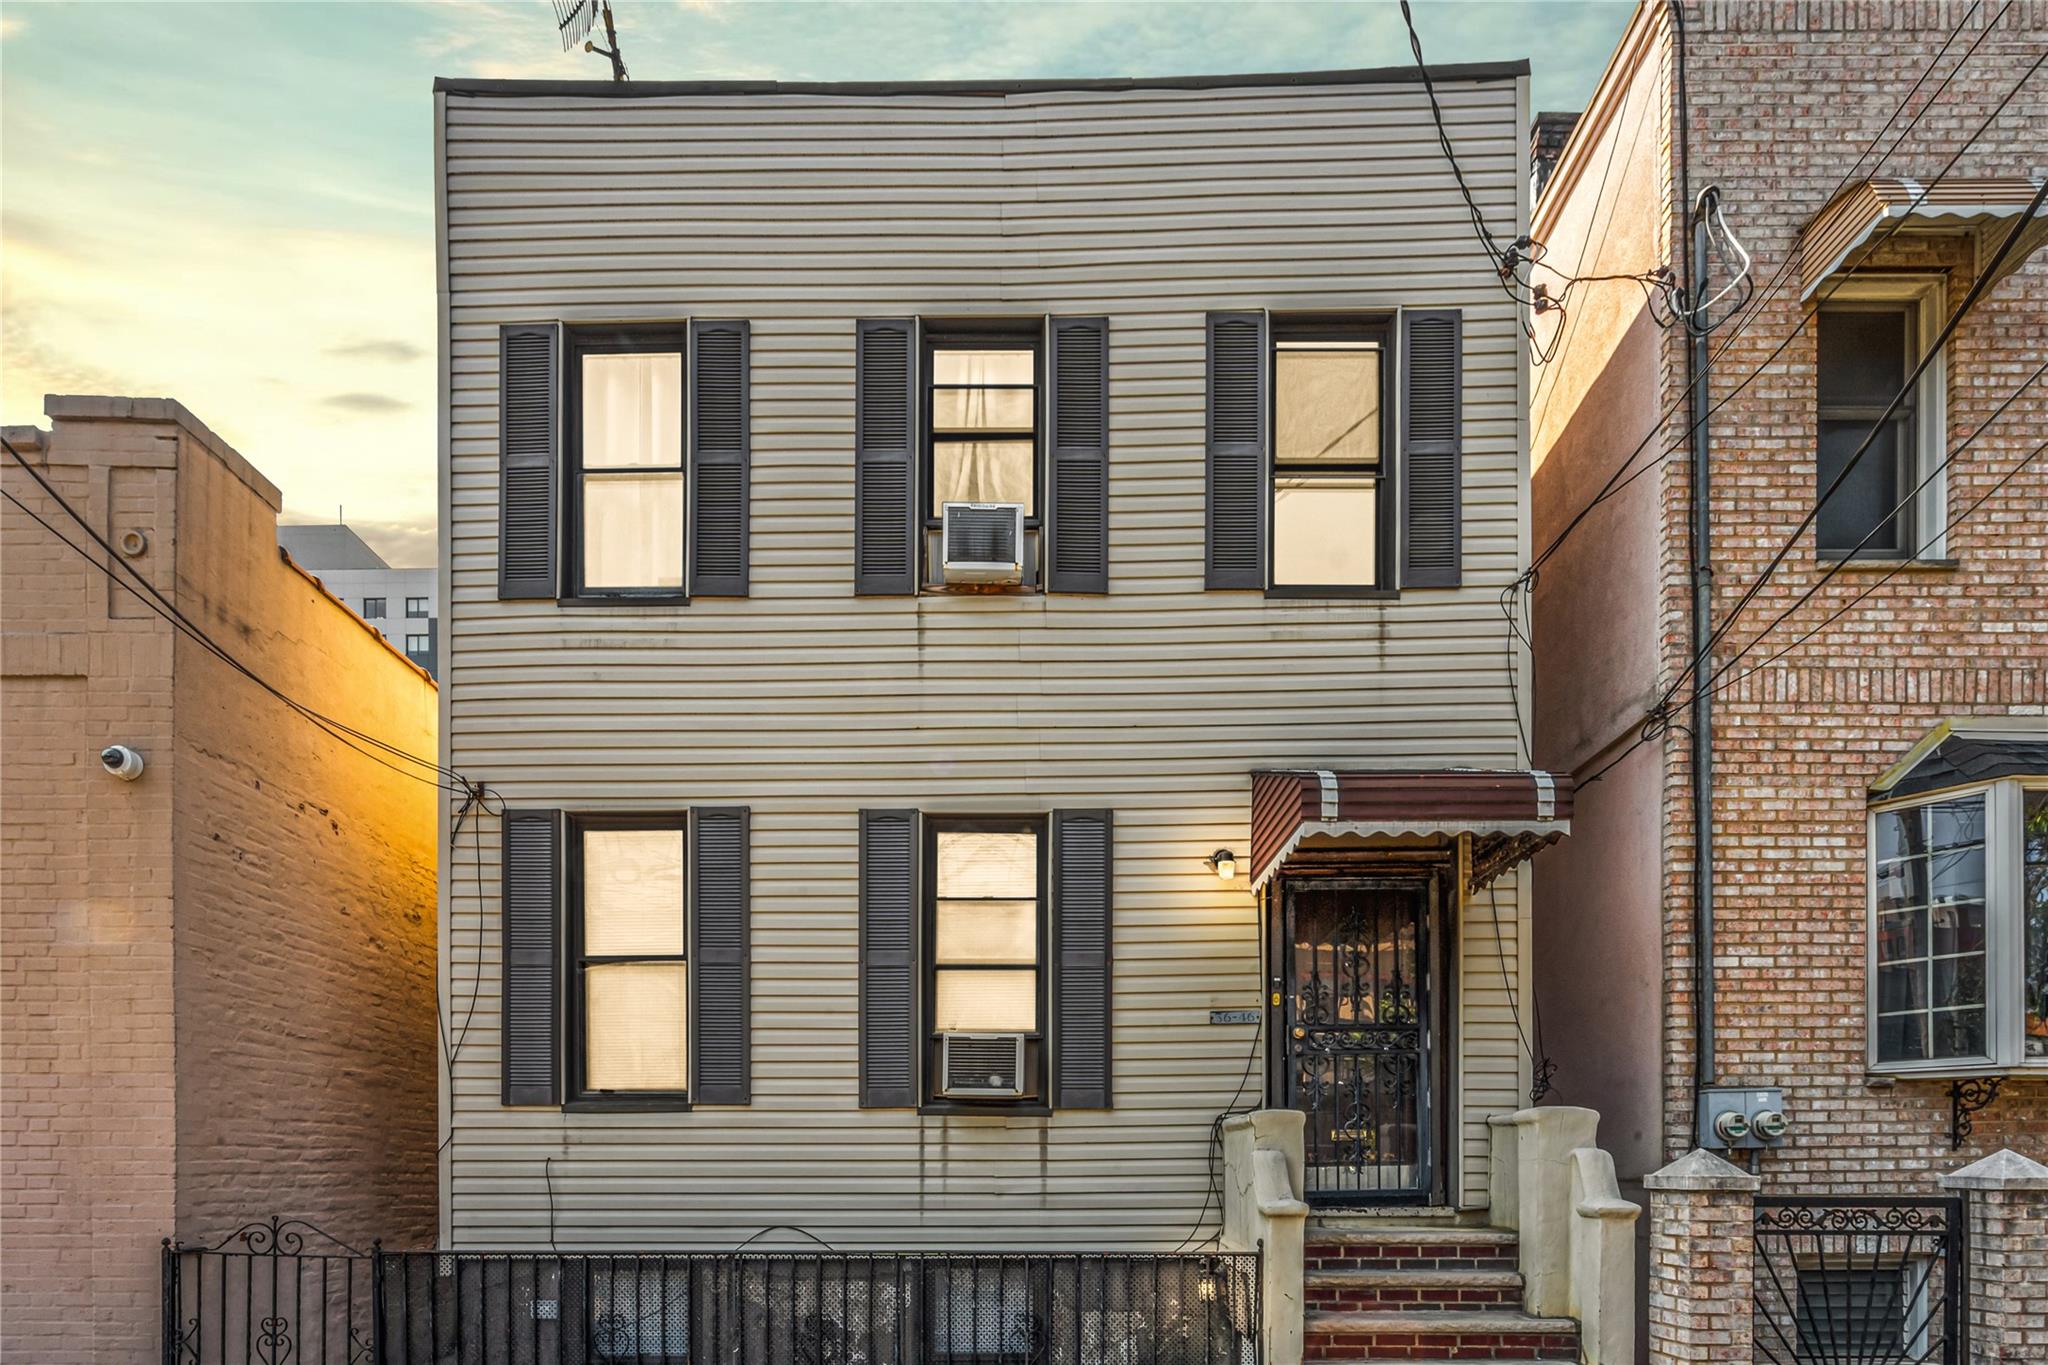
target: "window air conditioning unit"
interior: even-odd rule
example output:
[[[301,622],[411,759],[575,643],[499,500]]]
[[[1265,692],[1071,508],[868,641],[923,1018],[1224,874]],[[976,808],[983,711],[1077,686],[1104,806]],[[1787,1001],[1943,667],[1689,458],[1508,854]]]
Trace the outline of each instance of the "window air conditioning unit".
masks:
[[[1024,1095],[1025,1037],[1020,1034],[955,1034],[941,1035],[941,1095],[945,1097],[1014,1098]]]
[[[942,566],[944,582],[966,584],[1016,584],[1022,582],[1023,505],[1012,503],[948,503],[942,504]]]

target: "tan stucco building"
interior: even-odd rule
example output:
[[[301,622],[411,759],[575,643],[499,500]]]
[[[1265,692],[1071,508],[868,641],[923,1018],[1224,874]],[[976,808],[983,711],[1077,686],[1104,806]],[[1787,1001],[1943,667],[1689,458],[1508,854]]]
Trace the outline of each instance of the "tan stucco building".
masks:
[[[51,430],[13,426],[4,435],[34,471],[5,455],[0,744],[4,744],[4,897],[0,897],[0,1243],[0,1356],[34,1362],[135,1361],[159,1350],[159,1241],[168,1236],[213,1242],[272,1214],[308,1219],[342,1238],[428,1238],[434,1218],[434,787],[407,764],[348,748],[170,623],[173,611],[286,696],[409,753],[434,753],[434,684],[277,549],[278,489],[180,404],[164,399],[50,397]],[[139,775],[112,772],[115,745],[140,755]],[[65,503],[120,556],[112,565]]]

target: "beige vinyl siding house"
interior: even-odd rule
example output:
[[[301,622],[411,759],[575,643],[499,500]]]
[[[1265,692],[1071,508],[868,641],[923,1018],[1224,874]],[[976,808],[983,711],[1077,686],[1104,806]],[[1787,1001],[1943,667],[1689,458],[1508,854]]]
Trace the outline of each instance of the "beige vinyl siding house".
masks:
[[[1212,1228],[1211,1122],[1262,1099],[1274,1047],[1260,895],[1204,864],[1219,848],[1247,861],[1254,770],[1521,770],[1527,664],[1497,601],[1527,557],[1526,369],[1515,306],[1492,281],[1412,70],[1213,80],[907,87],[443,82],[435,97],[441,277],[444,759],[493,793],[460,827],[442,876],[444,999],[455,1050],[444,1106],[443,1235],[450,1246],[726,1246],[770,1225],[798,1225],[840,1246],[1173,1247]],[[1114,830],[1107,1107],[945,1113],[862,1105],[861,811],[962,817],[1109,811]],[[501,1065],[503,809],[612,814],[746,808],[744,1104],[588,1112],[570,1103],[508,1105]],[[1404,311],[1460,311],[1461,571],[1457,585],[1299,598],[1205,587],[1208,314],[1370,316],[1400,336]],[[856,593],[857,322],[1107,319],[1107,591]],[[744,594],[608,605],[500,596],[501,328],[746,321]],[[1483,1205],[1488,1115],[1520,1107],[1530,1082],[1510,1003],[1525,975],[1526,868],[1447,908],[1438,1201]],[[1526,222],[1525,67],[1442,68],[1436,85],[1460,162],[1496,231]],[[1263,1012],[1263,1022],[1211,1022],[1211,1010]]]

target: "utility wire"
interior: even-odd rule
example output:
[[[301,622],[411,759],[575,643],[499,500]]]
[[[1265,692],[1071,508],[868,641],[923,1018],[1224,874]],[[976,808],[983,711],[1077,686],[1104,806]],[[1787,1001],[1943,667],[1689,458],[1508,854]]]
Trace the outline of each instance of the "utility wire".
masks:
[[[2048,202],[2047,180],[2005,237],[1998,251],[1974,281],[1970,290],[1865,437],[1757,576],[1664,694],[1663,701],[1668,704],[1678,687],[1704,666],[1713,649],[1773,575],[1874,444],[1880,432],[1907,396],[1913,392],[1922,376],[1984,294],[2032,220]]]
[[[1777,627],[1793,615],[1854,561],[1854,557],[1870,544],[1885,524],[1908,510],[1923,491],[1945,472],[1955,458],[1965,450],[2035,383],[2048,371],[2048,360],[2044,362],[2019,384],[1974,431],[1923,476],[1919,483],[1905,493],[1886,514],[1873,520],[1871,527],[1857,544],[1841,554],[1803,593],[1714,670],[1715,677],[1723,676]],[[1914,558],[1939,541],[1937,536],[1915,552]]]
[[[460,774],[323,713],[297,700],[261,676],[218,642],[132,565],[11,442],[0,436],[0,443],[46,494],[108,557],[105,563],[67,537],[10,492],[6,498],[68,548],[189,639],[351,749],[394,770],[452,793],[466,792],[472,784]],[[400,768],[371,749],[435,774],[431,777]],[[127,571],[125,578],[110,565]]]
[[[1689,397],[1683,393],[1666,406],[1647,431],[1589,502],[1581,508],[1538,554],[1522,577],[1531,581],[1597,507],[1687,445],[1682,441],[1673,443],[1656,458],[1630,472],[1632,465]],[[1932,179],[1924,182],[1905,212],[1895,218],[1882,236],[1859,250],[1857,263],[1839,271],[1815,306],[1826,302],[1900,232],[1912,214],[1950,174],[1962,156],[2004,111],[2048,56],[2046,52],[2031,65]],[[1871,171],[1880,171],[2012,5],[2011,0],[1998,12]],[[1739,394],[1805,333],[1803,319],[1737,384],[1709,407],[1709,417]],[[1862,163],[1912,99],[1911,91],[1827,197],[1827,203],[1862,169]],[[1738,318],[1712,359],[1719,361],[1762,312],[1753,308]],[[1952,43],[1976,8],[1974,4],[1912,87],[1917,90]],[[1760,298],[1768,294],[1797,259],[1789,252],[1769,282],[1755,293]]]
[[[1911,565],[1911,558],[1900,561],[1821,621],[1768,656],[1731,678],[1726,676],[1727,669],[1715,674],[1709,686],[1717,693],[1740,683],[1805,644]],[[1977,510],[2034,461],[2048,451],[2048,441],[2044,441],[2017,462],[1967,507],[1953,518],[1921,547],[1922,554]]]
[[[1707,685],[1717,693],[1753,674],[1806,642],[1903,570],[1956,527],[2047,449],[2046,443],[2021,460],[1986,491],[1902,561],[1818,625],[1732,679],[1728,677],[1736,663],[1819,589],[1820,583],[1769,624],[1718,669],[1712,671]],[[1611,771],[1633,751],[1670,730],[1684,730],[1669,719],[1679,702],[1667,699],[1650,708],[1640,724],[1636,738],[1600,768],[1577,783],[1581,787],[1590,786]],[[1925,487],[1976,441],[2020,395],[2048,372],[2047,361],[2016,388],[1970,435],[1952,449],[1914,491]],[[1848,560],[1833,564],[1821,584],[1843,570]],[[1893,511],[1902,509],[1914,494],[1909,494]]]

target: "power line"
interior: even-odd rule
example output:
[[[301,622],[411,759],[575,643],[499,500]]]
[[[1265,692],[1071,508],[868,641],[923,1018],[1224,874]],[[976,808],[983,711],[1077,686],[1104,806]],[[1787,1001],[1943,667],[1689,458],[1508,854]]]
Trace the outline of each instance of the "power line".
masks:
[[[1949,467],[1951,463],[2002,416],[2008,408],[2048,371],[2048,361],[2044,361],[2034,372],[2021,382],[1973,432],[1930,469],[1914,487],[1906,492],[1886,515],[1873,519],[1871,527],[1857,544],[1841,554],[1802,594],[1713,671],[1716,678],[1724,675],[1767,636],[1849,566],[1855,556],[1868,546],[1887,522],[1907,511],[1923,491]],[[1924,552],[1940,539],[1937,535],[1911,557]]]
[[[1737,684],[1806,643],[1895,577],[1912,563],[1919,553],[1924,553],[1980,507],[2048,449],[2048,442],[2043,442],[2022,458],[1967,507],[1948,522],[1917,551],[1915,556],[1903,559],[1819,623],[1773,653],[1732,678],[1726,677],[1734,662],[1715,673],[1708,686],[1717,693]]]
[[[1636,460],[1688,398],[1683,393],[1667,405],[1590,501],[1575,514],[1534,559],[1523,577],[1530,581],[1597,507],[1686,446],[1676,441],[1652,460],[1629,473]],[[2008,106],[2048,56],[2046,52],[2032,64],[1931,180],[1926,181],[1902,214],[1895,218],[1881,237],[1861,248],[1857,263],[1837,272],[1819,303],[1824,303],[1900,232],[1911,215],[1951,173],[1963,154],[1976,143]],[[1919,79],[1827,197],[1827,203],[1862,169],[1862,163],[1890,128],[1982,2],[1977,0],[1945,41]],[[1885,153],[1871,169],[1873,173],[1883,167],[2009,9],[2013,0],[2007,1]],[[1804,333],[1803,319],[1732,389],[1710,406],[1709,417],[1738,395]],[[1755,308],[1740,316],[1712,358],[1718,361],[1762,314]],[[1789,252],[1769,281],[1755,293],[1758,298],[1769,294],[1796,259]]]
[[[2018,218],[1995,254],[1973,283],[1971,289],[1858,446],[1747,589],[1663,695],[1666,703],[1692,674],[1703,666],[1706,658],[1816,520],[1822,508],[1840,488],[1874,444],[1885,424],[1917,385],[1934,358],[1941,353],[1961,323],[1984,294],[2031,221],[2048,201],[2048,180],[2044,182],[2025,211]]]
[[[0,436],[0,445],[107,557],[106,563],[66,536],[10,491],[4,497],[86,562],[182,634],[347,747],[396,772],[452,793],[467,793],[476,785],[459,773],[327,715],[294,698],[256,672],[218,642],[124,558],[13,444]],[[398,766],[393,757],[434,774],[430,777]],[[129,577],[123,577],[110,564],[125,569]]]
[[[1747,643],[1742,650],[1713,672],[1706,686],[1716,694],[1754,674],[1812,638],[1897,575],[1971,515],[2048,448],[2044,442],[2000,477],[1994,484],[1899,563],[1816,626],[1732,679],[1728,677],[1735,663],[1818,590],[1818,584]],[[1636,749],[1671,730],[1685,731],[1670,719],[1678,704],[1669,694],[1648,710],[1640,723],[1636,738],[1595,772],[1577,782],[1580,787],[1590,786],[1602,778]],[[2010,405],[2048,371],[2048,361],[2032,373],[1969,436],[1956,446],[1919,486],[1924,487],[1991,426]],[[1832,566],[1822,584],[1845,567],[1847,560]]]

